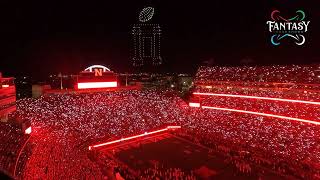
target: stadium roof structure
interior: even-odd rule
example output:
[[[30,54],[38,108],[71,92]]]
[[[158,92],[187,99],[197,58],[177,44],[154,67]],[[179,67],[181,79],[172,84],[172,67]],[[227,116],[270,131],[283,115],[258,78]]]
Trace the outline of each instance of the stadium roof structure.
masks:
[[[103,70],[103,72],[112,71],[110,69],[102,65],[94,65],[87,67],[84,71],[94,72],[93,71],[93,69],[98,68],[104,69]]]

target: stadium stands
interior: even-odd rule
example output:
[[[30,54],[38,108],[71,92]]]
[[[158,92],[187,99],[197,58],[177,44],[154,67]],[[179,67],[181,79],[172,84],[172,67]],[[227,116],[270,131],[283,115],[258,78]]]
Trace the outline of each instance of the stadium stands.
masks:
[[[43,96],[38,99],[24,99],[17,102],[17,111],[15,115],[19,117],[26,117],[32,120],[32,134],[27,146],[22,153],[18,165],[16,175],[24,179],[63,179],[70,178],[79,179],[84,178],[91,179],[95,178],[99,179],[120,176],[126,179],[147,179],[161,177],[174,177],[185,179],[197,179],[196,175],[189,171],[179,168],[167,168],[161,165],[135,172],[125,165],[116,161],[111,157],[98,151],[89,151],[88,147],[93,144],[110,141],[166,127],[170,125],[181,125],[182,130],[174,134],[195,143],[204,146],[214,151],[218,151],[228,156],[232,165],[239,169],[241,173],[249,173],[260,170],[252,168],[258,166],[273,171],[282,177],[308,178],[313,179],[320,177],[320,126],[313,124],[251,114],[190,107],[172,91],[160,90],[130,90],[115,92],[100,92],[77,94],[52,94]],[[197,74],[195,92],[203,92],[246,95],[277,98],[298,99],[313,102],[318,102],[316,89],[310,90],[314,94],[308,95],[300,90],[294,89],[297,93],[290,94],[288,90],[284,91],[278,87],[254,87],[255,82],[254,76],[248,79],[253,83],[248,86],[247,79],[233,77],[234,72],[251,71],[235,68],[212,74],[212,68],[201,68]],[[213,106],[270,113],[284,116],[309,119],[319,123],[319,105],[235,97],[211,96],[199,96],[193,97],[203,106]],[[302,80],[297,79],[291,71],[296,69],[310,75],[308,68],[290,66],[287,70],[280,67],[287,74],[286,79],[278,80],[279,76],[266,77],[266,81],[277,81],[283,83],[300,83],[308,80],[308,83],[318,83],[301,75]],[[1,146],[12,150],[5,149],[0,152],[18,152],[19,147],[9,143],[13,141],[1,141]],[[230,83],[222,87],[222,83],[212,81],[216,76],[224,81],[229,79],[239,81],[231,87]],[[21,143],[23,138],[17,135],[0,132],[3,137],[12,137],[11,139],[20,139]],[[14,162],[1,159],[0,162],[4,170],[11,169],[7,162]],[[241,80],[243,85],[247,85],[245,89],[238,87]],[[253,71],[266,72],[262,69],[253,69]],[[227,73],[232,77],[224,77]],[[263,171],[257,173],[263,175]]]
[[[19,152],[22,148],[28,138],[28,136],[23,134],[21,127],[14,124],[8,123],[2,123],[4,122],[0,123],[0,169],[2,169],[12,174],[13,176],[14,172],[15,164],[18,157]]]

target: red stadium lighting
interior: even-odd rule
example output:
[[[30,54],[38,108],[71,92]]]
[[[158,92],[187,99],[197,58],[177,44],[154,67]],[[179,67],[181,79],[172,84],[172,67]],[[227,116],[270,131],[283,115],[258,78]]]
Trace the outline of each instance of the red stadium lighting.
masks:
[[[200,107],[200,103],[195,103],[189,102],[189,106],[192,107]]]
[[[299,100],[288,99],[276,98],[265,97],[253,96],[241,95],[227,94],[223,94],[209,93],[205,93],[195,92],[192,94],[197,95],[214,96],[231,97],[242,98],[259,99],[267,100],[280,101],[290,102],[299,103],[309,104],[320,105],[320,102],[307,101]]]
[[[104,88],[117,87],[117,82],[115,81],[113,82],[90,82],[82,83],[78,83],[78,89],[83,89],[98,88]]]
[[[89,146],[89,150],[92,150],[94,148],[108,145],[116,143],[130,140],[145,136],[157,133],[166,131],[170,129],[178,129],[182,127],[180,126],[167,126],[166,128],[150,132],[145,132],[145,133],[134,136],[126,137],[128,138],[123,138],[116,140],[104,143],[91,146]]]
[[[26,130],[25,128],[25,134],[31,134],[32,130],[31,126],[30,128],[29,126]]]
[[[182,127],[180,126],[167,126],[168,129],[180,129]]]
[[[263,116],[278,118],[282,119],[286,119],[294,121],[297,121],[305,123],[309,123],[317,125],[320,125],[320,122],[319,122],[308,120],[297,118],[290,117],[277,115],[264,113],[257,112],[251,111],[240,110],[236,109],[222,108],[218,107],[202,106],[203,109],[210,109],[219,110],[235,112],[250,114],[258,115]]]

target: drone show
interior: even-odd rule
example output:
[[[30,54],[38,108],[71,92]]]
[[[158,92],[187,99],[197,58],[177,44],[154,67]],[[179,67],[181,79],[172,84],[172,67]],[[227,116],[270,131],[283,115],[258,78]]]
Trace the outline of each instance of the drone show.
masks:
[[[300,0],[269,0],[229,1],[221,0],[199,1],[176,0],[60,1],[15,1],[3,0],[0,4],[1,23],[0,38],[0,179],[25,180],[66,180],[71,179],[90,180],[279,180],[320,179],[320,10],[320,2]]]

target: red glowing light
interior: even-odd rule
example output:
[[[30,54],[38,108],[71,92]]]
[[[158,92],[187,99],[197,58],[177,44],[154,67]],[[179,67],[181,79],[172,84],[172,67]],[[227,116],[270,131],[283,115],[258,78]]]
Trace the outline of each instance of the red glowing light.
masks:
[[[260,99],[266,100],[281,101],[289,102],[300,103],[311,104],[320,105],[320,102],[307,101],[299,100],[288,99],[276,98],[265,97],[253,96],[241,95],[227,94],[223,94],[209,93],[205,93],[195,92],[192,94],[196,95],[200,95],[213,96],[232,97],[243,98]]]
[[[200,107],[200,103],[195,103],[189,102],[189,106],[192,107]]]
[[[290,117],[277,115],[264,113],[257,112],[251,111],[240,110],[236,109],[222,108],[218,107],[202,106],[203,109],[210,109],[221,110],[235,112],[251,114],[263,116],[278,118],[282,119],[286,119],[294,121],[297,121],[305,123],[309,123],[317,125],[320,125],[320,122],[313,121],[304,119]]]
[[[167,129],[180,129],[182,127],[180,126],[167,126]]]
[[[91,146],[89,146],[89,150],[91,150],[93,148],[104,146],[120,142],[127,141],[133,139],[134,139],[145,136],[157,133],[166,131],[170,129],[178,129],[182,127],[180,126],[167,126],[166,128],[150,132],[146,132],[142,134],[137,135],[128,137],[127,138],[123,138],[116,140],[104,143]]]
[[[31,126],[30,128],[29,126],[26,130],[25,128],[25,134],[31,134],[32,130]]]
[[[78,89],[83,89],[98,88],[104,88],[117,87],[117,82],[115,81],[113,82],[90,82],[82,83],[78,83]]]
[[[5,84],[1,86],[3,87],[1,88],[8,88],[10,86],[6,84]]]

